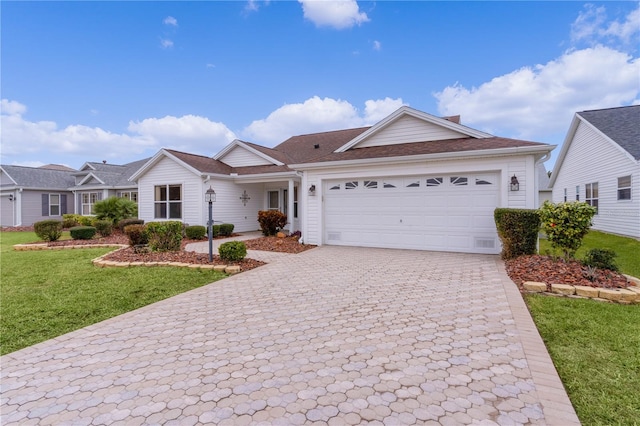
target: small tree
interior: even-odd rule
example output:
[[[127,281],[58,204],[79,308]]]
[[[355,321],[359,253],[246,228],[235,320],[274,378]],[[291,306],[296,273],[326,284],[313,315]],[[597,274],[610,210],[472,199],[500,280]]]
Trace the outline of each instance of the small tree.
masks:
[[[279,231],[284,228],[287,222],[287,216],[284,214],[276,210],[269,210],[265,211],[258,211],[258,220],[262,233],[266,236],[275,235]]]
[[[93,212],[98,220],[109,220],[114,224],[124,219],[136,217],[138,212],[137,204],[133,201],[117,197],[110,197],[97,202],[93,206]]]
[[[569,202],[554,204],[546,200],[540,209],[540,216],[542,224],[542,229],[553,248],[561,251],[565,259],[573,258],[577,249],[581,246],[583,238],[588,232],[591,225],[591,220],[595,214],[596,209],[585,202]]]

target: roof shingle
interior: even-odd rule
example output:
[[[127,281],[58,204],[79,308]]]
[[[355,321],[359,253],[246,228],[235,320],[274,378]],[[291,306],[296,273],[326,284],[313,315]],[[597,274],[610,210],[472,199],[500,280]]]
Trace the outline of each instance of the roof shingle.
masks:
[[[640,160],[640,105],[630,106],[578,112],[579,115],[632,155],[636,160]]]

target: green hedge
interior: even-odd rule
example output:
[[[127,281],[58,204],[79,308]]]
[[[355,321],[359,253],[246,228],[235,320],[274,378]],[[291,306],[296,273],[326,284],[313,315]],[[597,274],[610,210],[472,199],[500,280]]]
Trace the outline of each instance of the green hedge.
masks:
[[[145,225],[141,224],[132,224],[124,227],[124,232],[129,239],[129,245],[131,246],[144,245],[148,244],[148,237]]]
[[[230,236],[232,235],[234,228],[234,224],[224,223],[220,225],[219,231],[220,235],[225,236]]]
[[[203,239],[206,235],[207,230],[205,226],[196,225],[194,226],[190,226],[186,227],[185,232],[187,238],[195,240],[199,240]]]
[[[501,257],[504,259],[512,259],[522,255],[536,254],[537,246],[538,234],[540,226],[540,215],[538,210],[503,208],[497,208],[494,212],[494,219],[496,224],[498,235],[502,243],[502,248]]]
[[[72,238],[78,240],[87,240],[92,239],[95,235],[97,231],[95,227],[91,226],[77,226],[76,227],[72,227],[69,231]]]

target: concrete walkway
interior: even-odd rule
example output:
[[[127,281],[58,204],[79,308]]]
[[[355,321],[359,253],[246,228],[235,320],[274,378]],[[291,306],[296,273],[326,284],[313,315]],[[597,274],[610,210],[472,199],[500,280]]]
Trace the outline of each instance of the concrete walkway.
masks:
[[[534,424],[569,425],[579,422],[516,287],[508,278],[496,256],[323,246],[297,255],[290,255],[264,266],[2,357],[2,387],[1,424],[125,424],[234,424],[389,424],[478,424],[493,425]]]

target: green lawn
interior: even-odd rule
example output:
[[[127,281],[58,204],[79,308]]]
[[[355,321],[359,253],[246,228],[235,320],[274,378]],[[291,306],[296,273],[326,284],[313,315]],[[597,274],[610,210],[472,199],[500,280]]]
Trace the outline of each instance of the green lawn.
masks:
[[[14,251],[11,247],[15,244],[37,241],[35,234],[30,232],[0,232],[0,280],[1,284],[0,353],[5,354],[98,322],[221,279],[227,275],[217,272],[184,268],[162,267],[100,268],[92,265],[91,260],[114,249],[92,249],[33,251]]]
[[[538,329],[547,347],[581,422],[585,425],[640,425],[640,305],[624,305],[587,300],[552,297],[528,294],[525,298]],[[616,260],[623,273],[640,277],[640,241],[595,231],[591,231],[584,240],[583,247],[576,253],[579,259],[591,248],[606,248],[614,250],[618,255]],[[541,240],[541,254],[550,248],[547,241]]]

